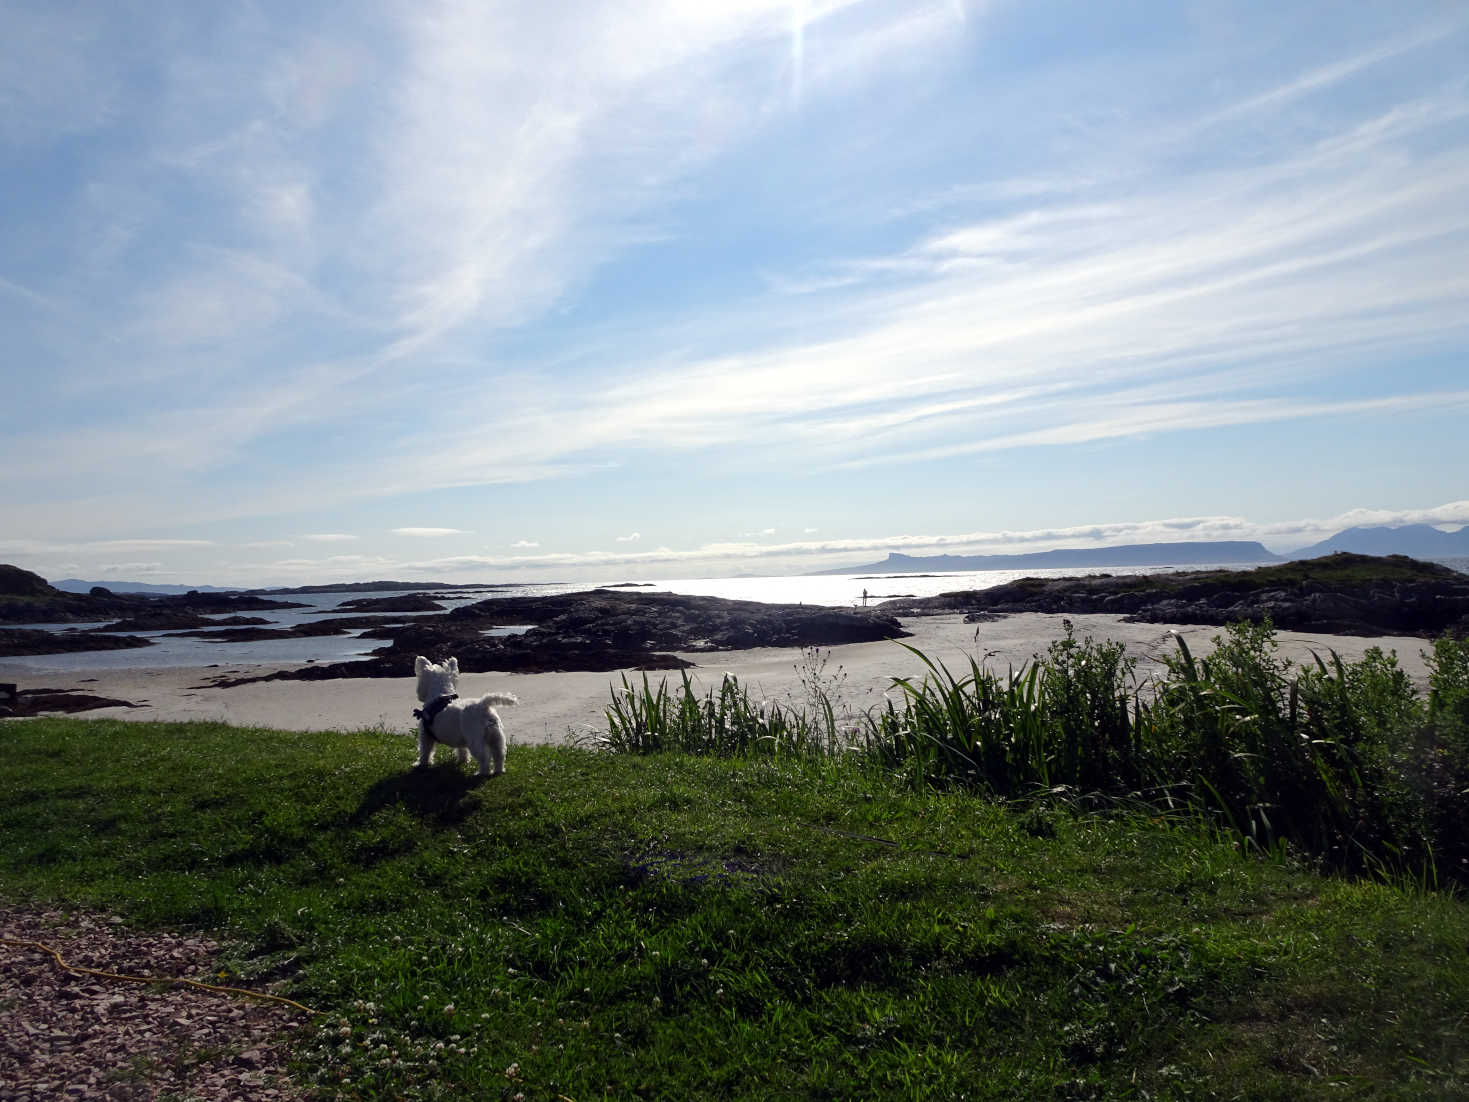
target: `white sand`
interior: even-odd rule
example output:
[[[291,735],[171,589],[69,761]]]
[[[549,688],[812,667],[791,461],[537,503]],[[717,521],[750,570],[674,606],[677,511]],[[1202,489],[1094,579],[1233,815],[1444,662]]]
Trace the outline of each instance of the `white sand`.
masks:
[[[15,681],[21,688],[75,691],[132,702],[141,707],[100,709],[76,714],[80,717],[157,721],[207,720],[288,730],[383,730],[412,733],[415,702],[413,678],[378,678],[263,682],[229,688],[212,687],[217,678],[261,674],[280,667],[164,668],[49,672],[42,658],[0,660],[0,681]],[[985,658],[998,673],[1026,662],[1063,634],[1063,620],[1071,619],[1078,635],[1120,641],[1139,659],[1139,674],[1155,670],[1157,656],[1174,651],[1170,630],[1184,635],[1196,656],[1206,653],[1222,628],[1123,623],[1117,616],[1018,614],[990,623],[966,624],[960,615],[906,618],[902,623],[914,636],[903,641],[957,672],[967,671],[969,655]],[[557,743],[585,739],[606,731],[605,714],[612,688],[621,684],[622,673],[465,674],[461,678],[461,696],[505,690],[519,695],[520,705],[501,709],[512,743]],[[925,670],[920,660],[893,640],[825,648],[824,682],[848,709],[859,712],[881,702],[894,677],[921,677]],[[729,672],[760,698],[799,704],[804,703],[802,652],[789,648],[760,649],[683,655],[699,665],[688,673],[702,690]],[[1421,687],[1427,674],[1419,652],[1431,648],[1425,640],[1398,637],[1364,638],[1278,632],[1279,654],[1303,663],[1334,649],[1345,660],[1357,659],[1370,645],[1396,652],[1401,666]],[[653,683],[666,676],[677,687],[677,670],[649,673]],[[627,680],[639,684],[643,675],[630,670]]]

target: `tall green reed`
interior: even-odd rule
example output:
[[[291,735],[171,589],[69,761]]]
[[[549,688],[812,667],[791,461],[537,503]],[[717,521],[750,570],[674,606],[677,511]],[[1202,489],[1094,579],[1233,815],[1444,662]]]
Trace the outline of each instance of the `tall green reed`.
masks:
[[[598,743],[616,751],[642,754],[680,752],[732,757],[759,754],[827,755],[840,747],[842,734],[830,702],[814,719],[801,710],[754,698],[733,676],[725,675],[718,686],[699,694],[687,672],[681,673],[681,687],[671,693],[664,678],[654,688],[645,671],[639,685],[630,684],[625,674],[606,711],[608,730]]]
[[[1076,638],[1072,627],[1033,662],[1000,674],[972,656],[958,672],[909,646],[925,670],[918,678],[896,678],[885,705],[845,720],[837,680],[807,676],[805,709],[756,700],[731,676],[699,695],[686,673],[680,690],[623,680],[608,709],[607,747],[641,754],[671,750],[731,756],[777,753],[819,756],[855,750],[872,766],[924,786],[969,787],[1004,799],[1063,792],[1183,811],[1215,823],[1263,853],[1288,845],[1340,867],[1469,883],[1469,641],[1442,638],[1428,657],[1430,694],[1423,701],[1393,656],[1374,648],[1351,664],[1332,651],[1301,668],[1279,657],[1271,624],[1231,624],[1206,657],[1197,658],[1180,635],[1160,677],[1141,681],[1122,644]],[[807,674],[825,667],[806,655]]]

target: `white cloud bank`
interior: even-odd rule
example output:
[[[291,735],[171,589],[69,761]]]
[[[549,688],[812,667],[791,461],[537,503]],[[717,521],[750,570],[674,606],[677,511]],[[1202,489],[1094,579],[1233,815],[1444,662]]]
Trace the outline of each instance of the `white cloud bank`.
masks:
[[[694,576],[723,569],[748,570],[759,564],[778,572],[836,566],[859,555],[875,555],[895,551],[911,554],[1017,554],[1066,547],[1087,548],[1146,543],[1241,540],[1261,542],[1274,551],[1288,551],[1314,543],[1348,527],[1424,524],[1446,527],[1469,524],[1469,499],[1422,510],[1354,509],[1333,517],[1262,523],[1234,516],[1172,518],[1015,531],[986,531],[938,535],[901,534],[767,544],[748,542],[713,543],[686,549],[659,548],[640,551],[594,551],[499,557],[459,556],[412,564],[415,570],[451,570],[457,574],[502,571],[531,572],[563,569],[600,570],[622,567],[654,567]]]

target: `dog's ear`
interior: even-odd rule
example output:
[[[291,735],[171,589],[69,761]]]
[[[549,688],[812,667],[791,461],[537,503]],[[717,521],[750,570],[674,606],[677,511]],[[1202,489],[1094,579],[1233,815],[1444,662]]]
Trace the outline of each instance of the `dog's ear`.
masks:
[[[457,657],[450,657],[447,661],[446,665],[450,674],[457,677],[459,671],[459,667]]]
[[[416,676],[421,675],[425,669],[430,663],[426,657],[420,655],[416,657],[414,667]]]

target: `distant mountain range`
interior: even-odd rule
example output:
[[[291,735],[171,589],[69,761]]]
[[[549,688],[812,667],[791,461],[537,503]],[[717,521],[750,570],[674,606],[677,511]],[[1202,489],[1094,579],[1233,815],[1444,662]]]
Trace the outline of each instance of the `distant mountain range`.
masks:
[[[1311,558],[1340,551],[1374,555],[1401,554],[1420,559],[1436,559],[1469,556],[1469,526],[1456,532],[1446,533],[1430,526],[1421,524],[1396,527],[1355,527],[1344,530],[1320,542],[1291,553],[1288,558]]]
[[[206,585],[191,586],[119,581],[101,582],[72,579],[65,579],[51,584],[58,590],[75,593],[88,593],[95,587],[102,587],[119,594],[179,595],[191,592],[208,593],[242,592],[260,594],[294,594],[420,590],[482,589],[495,587],[484,583],[469,583],[376,581],[274,588],[219,587]]]
[[[816,571],[820,574],[897,574],[1067,568],[1269,564],[1293,559],[1314,558],[1340,551],[1374,555],[1402,554],[1419,559],[1469,558],[1469,526],[1449,534],[1424,524],[1398,527],[1355,527],[1343,530],[1325,540],[1281,556],[1252,541],[1206,541],[1139,544],[1097,548],[1061,549],[1023,554],[958,556],[952,555],[914,556],[893,552],[881,562]]]
[[[221,587],[205,585],[192,586],[123,581],[91,581],[69,578],[51,583],[54,588],[66,592],[85,594],[98,587],[120,594],[180,595],[191,592],[214,593],[241,592],[240,587]]]
[[[827,574],[954,572],[1080,567],[1267,564],[1283,561],[1283,557],[1271,552],[1256,541],[1211,541],[1158,543],[1083,549],[1061,549],[1023,554],[958,556],[954,555],[916,556],[893,552],[883,562],[830,569],[814,573]]]
[[[913,556],[893,551],[881,562],[809,572],[820,575],[857,574],[899,574],[1064,568],[1233,565],[1254,565],[1317,557],[1341,551],[1373,555],[1401,554],[1422,560],[1469,559],[1469,526],[1449,534],[1424,524],[1393,527],[1352,527],[1317,543],[1280,556],[1254,541],[1209,541],[1136,544],[1110,547],[1061,549],[1023,554],[958,556],[954,555]],[[65,579],[51,584],[63,591],[85,594],[98,585],[117,593],[170,594],[244,592],[278,594],[345,591],[440,590],[494,588],[492,583],[401,582],[381,581],[275,589],[245,589],[204,585],[190,586],[118,581],[105,582]]]

